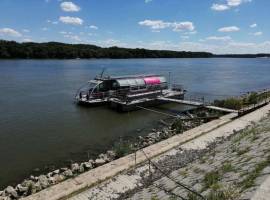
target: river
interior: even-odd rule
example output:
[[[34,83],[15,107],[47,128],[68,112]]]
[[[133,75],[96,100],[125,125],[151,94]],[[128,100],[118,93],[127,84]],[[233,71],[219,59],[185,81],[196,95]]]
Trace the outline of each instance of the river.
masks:
[[[207,59],[139,59],[113,60],[109,59],[91,60],[0,60],[0,89],[1,93],[0,100],[0,189],[9,184],[14,184],[33,173],[37,173],[38,169],[58,167],[66,164],[72,160],[77,161],[84,160],[105,150],[121,137],[133,137],[146,134],[154,127],[158,125],[158,121],[163,117],[151,112],[141,110],[129,113],[118,113],[105,107],[87,108],[77,106],[74,102],[74,96],[78,88],[90,79],[101,72],[102,68],[106,68],[106,74],[115,75],[140,74],[162,74],[168,76],[171,71],[171,82],[184,85],[191,96],[204,96],[209,99],[222,98],[246,92],[270,87],[270,59],[205,58]],[[180,105],[168,104],[156,109],[178,112],[188,108]]]

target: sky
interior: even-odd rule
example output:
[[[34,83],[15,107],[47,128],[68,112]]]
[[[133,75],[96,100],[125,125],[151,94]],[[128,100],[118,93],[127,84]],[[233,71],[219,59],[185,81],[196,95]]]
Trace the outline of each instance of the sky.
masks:
[[[53,41],[69,43],[79,43],[92,44],[104,47],[117,46],[122,47],[173,50],[182,51],[206,51],[218,54],[239,53],[270,53],[270,11],[270,0],[66,0],[0,0],[0,39],[9,40],[14,40],[20,42],[44,42]]]

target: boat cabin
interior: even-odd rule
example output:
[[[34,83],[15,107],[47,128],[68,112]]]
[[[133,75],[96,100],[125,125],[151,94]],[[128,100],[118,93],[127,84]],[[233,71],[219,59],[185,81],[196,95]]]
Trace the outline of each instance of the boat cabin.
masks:
[[[90,80],[87,84],[79,90],[79,99],[87,98],[85,100],[96,99],[100,99],[105,98],[109,96],[113,96],[117,95],[120,96],[124,96],[133,93],[142,93],[150,91],[158,91],[163,90],[168,88],[167,82],[165,76],[155,75],[139,75],[135,76],[131,76],[111,77],[104,77],[100,78],[96,77],[94,80]]]

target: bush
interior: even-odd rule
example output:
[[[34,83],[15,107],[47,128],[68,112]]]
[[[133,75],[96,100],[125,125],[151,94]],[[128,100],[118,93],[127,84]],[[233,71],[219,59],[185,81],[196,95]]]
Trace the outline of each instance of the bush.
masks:
[[[238,110],[242,108],[243,106],[243,100],[238,98],[227,98],[229,99],[221,100],[216,100],[214,101],[214,105],[219,107],[223,107],[225,108]]]
[[[132,148],[131,147],[130,142],[121,140],[117,143],[116,142],[113,148],[113,151],[116,153],[116,157],[119,158],[129,154],[132,152]]]

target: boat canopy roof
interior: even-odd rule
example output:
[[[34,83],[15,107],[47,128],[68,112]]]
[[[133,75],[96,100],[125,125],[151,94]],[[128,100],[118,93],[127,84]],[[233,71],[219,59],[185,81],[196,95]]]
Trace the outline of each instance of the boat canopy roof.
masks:
[[[155,85],[159,84],[166,83],[166,78],[162,76],[148,76],[146,77],[126,78],[115,79],[121,88],[122,87],[133,87],[140,86],[151,85]]]
[[[111,76],[99,78],[97,77],[93,80],[92,80],[88,82],[93,83],[99,84],[103,82],[104,81],[116,81],[120,87],[135,87],[149,85],[165,84],[166,83],[166,79],[164,76],[158,75],[131,75],[127,76]]]

